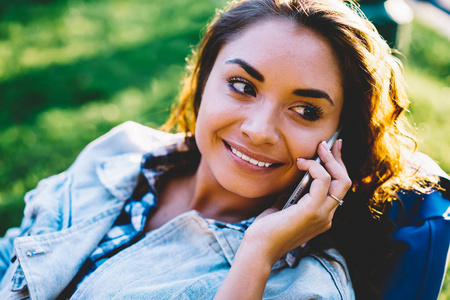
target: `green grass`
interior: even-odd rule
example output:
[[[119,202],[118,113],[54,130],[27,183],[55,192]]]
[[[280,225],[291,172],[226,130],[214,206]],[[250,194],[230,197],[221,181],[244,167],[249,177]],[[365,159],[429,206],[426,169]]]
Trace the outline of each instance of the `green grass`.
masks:
[[[0,221],[0,235],[9,227],[19,225],[23,208],[23,195],[35,186],[39,180],[66,169],[85,145],[114,126],[126,120],[134,120],[154,127],[162,124],[168,114],[169,107],[177,95],[185,64],[185,58],[199,39],[201,30],[214,12],[219,1],[209,0],[199,1],[173,0],[165,3],[143,0],[49,1],[45,4],[22,0],[14,5],[4,4],[0,10],[0,106]]]
[[[19,225],[22,215],[24,194],[35,186],[40,179],[65,170],[87,143],[124,121],[131,120],[155,127],[163,123],[173,100],[177,95],[187,55],[199,39],[199,33],[210,17],[225,1],[213,0],[180,0],[164,1],[132,0],[22,0],[10,1],[0,0],[0,224],[0,237],[8,227]],[[450,55],[450,41],[422,24],[414,22],[410,47],[404,51],[408,54],[405,74],[412,102],[410,118],[417,128],[417,133],[421,141],[419,149],[437,160],[446,172],[450,171],[450,135],[446,132],[450,126]],[[448,272],[440,299],[450,299],[450,278]]]
[[[425,73],[415,67],[411,66],[406,68],[405,76],[407,80],[410,92],[412,103],[410,107],[410,119],[416,128],[417,135],[419,138],[419,150],[429,155],[435,159],[447,173],[450,173],[450,160],[448,156],[450,152],[450,136],[449,134],[450,124],[448,116],[450,116],[450,87],[444,83]]]

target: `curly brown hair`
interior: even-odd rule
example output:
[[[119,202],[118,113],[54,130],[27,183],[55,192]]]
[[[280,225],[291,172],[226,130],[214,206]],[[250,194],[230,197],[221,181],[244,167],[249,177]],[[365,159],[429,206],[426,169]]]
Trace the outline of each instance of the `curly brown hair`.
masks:
[[[306,27],[325,37],[331,44],[338,58],[344,81],[344,106],[340,120],[343,129],[340,136],[344,141],[345,146],[342,150],[343,159],[353,183],[352,189],[345,198],[346,204],[336,213],[331,230],[318,239],[316,250],[324,249],[327,240],[334,240],[332,246],[338,248],[347,260],[357,295],[369,300],[376,276],[381,276],[377,270],[380,260],[385,261],[389,252],[384,242],[392,229],[386,215],[400,188],[425,190],[431,186],[409,159],[416,148],[415,139],[404,130],[408,126],[404,116],[409,104],[402,73],[401,63],[387,44],[354,3],[335,0],[245,0],[232,2],[224,11],[219,11],[207,28],[202,40],[191,58],[180,100],[163,129],[194,133],[197,113],[201,103],[203,90],[217,56],[223,46],[237,37],[244,30],[257,22],[272,19],[290,20],[301,27]],[[366,248],[353,245],[359,237]]]

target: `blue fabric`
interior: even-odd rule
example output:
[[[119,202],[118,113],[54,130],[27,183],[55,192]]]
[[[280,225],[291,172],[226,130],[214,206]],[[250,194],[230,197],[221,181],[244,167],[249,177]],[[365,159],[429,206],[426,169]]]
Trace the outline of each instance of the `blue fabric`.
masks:
[[[404,214],[398,223],[398,228],[394,233],[395,264],[391,268],[390,275],[386,280],[383,298],[387,300],[408,299],[437,299],[439,294],[446,270],[446,260],[450,243],[450,219],[448,215],[450,211],[450,190],[446,192],[436,191],[425,195],[412,192],[404,192],[399,195],[404,205]],[[401,211],[397,205],[391,211],[391,217],[395,220]],[[442,178],[444,186],[448,184],[447,179]]]
[[[0,244],[6,251],[0,250],[0,299],[55,299],[65,293],[65,288],[74,280],[80,269],[102,242],[112,241],[117,236],[111,233],[112,228],[133,232],[144,223],[145,209],[126,208],[141,173],[141,158],[148,152],[156,153],[166,146],[183,139],[183,135],[174,135],[160,132],[132,122],[128,122],[117,127],[85,148],[71,167],[65,172],[42,181],[36,189],[27,194],[25,211],[21,229],[0,240]],[[239,225],[222,223],[206,219],[193,210],[173,219],[160,228],[150,231],[108,259],[82,281],[73,295],[73,299],[109,299],[113,297],[135,299],[211,299],[228,271],[250,220]],[[292,267],[288,266],[293,260],[279,260],[274,266],[263,297],[270,299],[297,299],[301,298],[354,299],[354,294],[344,259],[336,250],[331,249],[326,252],[336,261],[329,261],[320,257],[305,257]],[[21,287],[20,291],[14,287],[15,282]],[[2,258],[11,255],[12,260]],[[183,271],[177,267],[183,266]]]
[[[80,284],[70,299],[212,299],[223,281],[228,271],[237,247],[242,239],[244,232],[230,228],[218,228],[206,220],[195,211],[190,211],[176,217],[157,229],[150,231],[140,240],[112,257]],[[272,271],[264,293],[264,299],[354,299],[353,293],[342,268],[339,264],[342,260],[336,250],[325,251],[339,262],[331,262],[320,257],[312,256],[303,258],[295,268],[282,267]]]
[[[78,283],[82,281],[92,273],[112,256],[116,253],[136,242],[143,236],[145,224],[148,216],[157,205],[157,192],[162,176],[171,169],[176,168],[184,167],[190,164],[196,167],[199,155],[195,142],[193,138],[186,139],[188,140],[180,139],[172,144],[165,145],[145,154],[142,159],[141,166],[141,172],[145,177],[148,183],[148,192],[136,200],[133,196],[126,201],[122,211],[112,227],[86,261],[79,275]],[[249,219],[233,224],[207,219],[211,226],[219,228],[229,228],[243,232],[250,226],[254,218]],[[291,268],[298,262],[299,249],[294,249],[282,258]],[[20,269],[20,275],[23,276],[23,272]],[[278,262],[279,265],[284,262]]]
[[[192,138],[186,143],[184,139],[179,139],[174,144],[165,145],[145,154],[142,159],[141,166],[141,171],[148,183],[148,192],[136,199],[133,196],[126,201],[122,211],[112,227],[86,261],[82,270],[83,274],[79,274],[80,278],[79,283],[93,272],[113,255],[122,249],[138,241],[142,236],[146,222],[148,216],[157,205],[157,190],[162,176],[171,169],[184,166],[190,163],[195,163],[199,153]],[[220,222],[213,220],[209,220],[211,224],[222,228],[229,227],[244,232],[252,222],[254,218],[235,224],[231,224]],[[296,261],[295,257],[288,261]]]

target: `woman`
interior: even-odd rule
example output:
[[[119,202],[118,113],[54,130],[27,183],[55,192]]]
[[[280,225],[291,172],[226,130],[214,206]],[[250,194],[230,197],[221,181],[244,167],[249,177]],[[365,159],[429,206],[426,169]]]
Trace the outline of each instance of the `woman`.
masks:
[[[0,296],[8,297],[95,299],[132,297],[136,298],[251,299],[259,298],[294,299],[317,298],[352,299],[356,296],[366,299],[376,297],[377,277],[383,270],[379,268],[387,259],[386,236],[392,231],[385,213],[398,188],[415,189],[434,185],[420,172],[408,172],[413,165],[407,161],[415,143],[401,128],[401,114],[408,105],[398,63],[371,24],[341,2],[304,0],[300,1],[252,0],[233,4],[210,24],[193,60],[179,104],[165,127],[183,132],[174,135],[157,131],[132,123],[125,123],[87,147],[68,171],[45,180],[26,196],[27,205],[21,229],[8,232],[2,257],[13,260],[3,263]],[[309,191],[296,205],[280,210],[306,170],[313,179]],[[329,150],[326,142],[340,126],[342,138]],[[323,164],[313,160],[317,153]]]

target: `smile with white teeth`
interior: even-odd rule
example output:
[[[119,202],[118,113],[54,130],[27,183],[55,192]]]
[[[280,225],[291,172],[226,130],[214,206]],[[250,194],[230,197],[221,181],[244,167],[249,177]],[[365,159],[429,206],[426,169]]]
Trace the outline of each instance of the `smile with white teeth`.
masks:
[[[231,149],[233,154],[234,154],[238,157],[254,165],[261,167],[269,167],[273,164],[271,163],[267,163],[258,161],[243,154],[239,151],[230,146]]]

